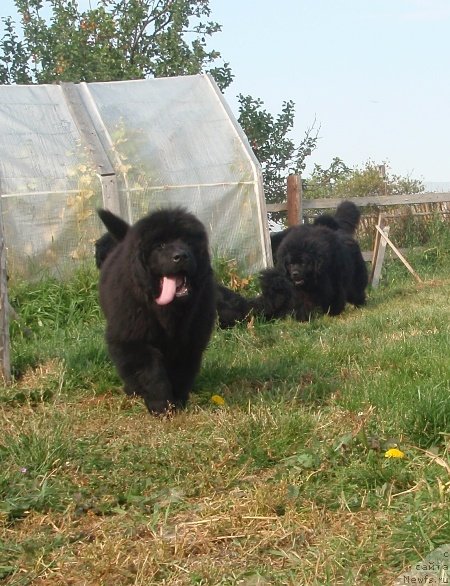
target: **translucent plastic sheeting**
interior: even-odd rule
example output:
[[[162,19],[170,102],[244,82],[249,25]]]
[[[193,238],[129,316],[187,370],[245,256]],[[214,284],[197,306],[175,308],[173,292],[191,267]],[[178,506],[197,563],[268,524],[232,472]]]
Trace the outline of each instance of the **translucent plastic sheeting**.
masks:
[[[152,210],[180,204],[196,214],[209,229],[212,253],[224,259],[234,259],[245,270],[252,272],[270,265],[270,247],[260,168],[243,133],[214,82],[208,75],[119,82],[33,86],[0,86],[0,186],[3,222],[8,253],[8,272],[32,276],[49,270],[62,274],[83,260],[92,261],[94,241],[103,231],[94,209],[100,206],[110,207],[131,223]]]

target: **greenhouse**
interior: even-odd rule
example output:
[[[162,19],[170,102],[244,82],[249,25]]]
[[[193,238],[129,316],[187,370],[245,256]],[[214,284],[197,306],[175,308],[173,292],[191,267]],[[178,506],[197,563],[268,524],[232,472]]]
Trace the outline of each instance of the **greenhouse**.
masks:
[[[63,275],[84,260],[93,258],[93,244],[103,230],[95,209],[104,206],[132,223],[150,211],[167,206],[181,205],[197,215],[209,230],[212,253],[219,258],[233,259],[249,273],[270,265],[270,247],[262,182],[261,170],[245,136],[212,78],[207,75],[190,76],[118,82],[0,87],[0,184],[3,225],[9,273],[32,278],[47,272]]]

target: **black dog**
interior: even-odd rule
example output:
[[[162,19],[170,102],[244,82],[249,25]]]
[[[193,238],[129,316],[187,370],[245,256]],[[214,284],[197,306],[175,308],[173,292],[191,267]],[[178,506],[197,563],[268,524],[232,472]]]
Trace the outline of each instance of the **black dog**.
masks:
[[[205,228],[195,216],[180,208],[156,211],[131,226],[107,210],[99,210],[99,215],[109,232],[96,242],[96,263],[101,267],[100,284],[100,303],[107,321],[106,339],[110,355],[124,383],[126,394],[142,396],[150,413],[162,413],[171,408],[184,406],[201,364],[201,360],[215,323],[215,288]]]
[[[253,312],[253,305],[252,300],[243,296],[237,292],[232,290],[217,282],[216,286],[217,296],[217,308],[218,324],[220,328],[228,328],[233,326],[240,322],[245,320],[251,316]]]
[[[364,305],[366,298],[365,292],[368,282],[367,268],[358,243],[354,238],[360,215],[358,208],[351,202],[344,201],[339,205],[334,216],[323,215],[316,219],[313,225],[299,225],[285,230],[277,245],[276,258],[276,269],[279,273],[276,279],[276,291],[283,287],[283,278],[286,292],[291,291],[293,296],[291,304],[296,320],[308,320],[313,312],[318,309],[331,315],[338,315],[343,311],[347,302],[359,306]],[[275,290],[271,285],[275,275],[270,274],[266,281],[263,296],[273,297]]]

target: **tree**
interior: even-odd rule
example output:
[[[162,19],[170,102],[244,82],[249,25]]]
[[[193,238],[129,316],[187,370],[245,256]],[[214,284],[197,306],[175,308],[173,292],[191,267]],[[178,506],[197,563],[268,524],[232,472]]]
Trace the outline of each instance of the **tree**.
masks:
[[[300,174],[305,168],[305,160],[316,147],[318,139],[318,131],[315,131],[315,123],[306,130],[304,137],[297,147],[289,135],[293,128],[295,115],[295,105],[293,101],[287,101],[283,103],[281,113],[275,117],[264,109],[262,100],[240,94],[238,98],[239,102],[239,122],[246,134],[252,148],[261,165],[263,174],[266,201],[270,203],[282,202],[286,200],[286,179],[289,174]],[[273,219],[279,219],[276,214]]]
[[[304,184],[305,198],[324,198],[331,197],[336,198],[405,194],[424,192],[424,186],[422,181],[390,173],[387,163],[379,165],[369,160],[361,167],[352,169],[336,156],[326,170],[316,163],[310,177]]]
[[[220,52],[207,49],[207,39],[222,28],[218,23],[208,20],[210,16],[209,0],[99,0],[97,7],[80,13],[76,0],[14,0],[21,19],[23,39],[18,36],[12,17],[4,18],[4,35],[0,43],[0,82],[4,84],[19,83],[50,83],[58,81],[104,81],[193,74],[209,70],[222,90],[233,81],[229,63],[220,62]],[[48,18],[42,17],[43,5],[51,12]]]

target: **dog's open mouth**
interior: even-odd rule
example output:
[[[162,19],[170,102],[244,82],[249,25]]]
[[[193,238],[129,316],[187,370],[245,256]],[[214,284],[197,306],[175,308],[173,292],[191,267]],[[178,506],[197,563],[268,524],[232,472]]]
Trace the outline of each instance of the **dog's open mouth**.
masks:
[[[295,286],[303,286],[304,284],[304,279],[293,279],[293,282]]]
[[[301,277],[298,273],[292,273],[291,272],[290,277],[294,285],[299,287],[304,285],[305,281],[305,279]]]
[[[166,305],[172,302],[175,297],[183,297],[188,295],[189,291],[187,283],[187,279],[185,275],[166,275],[161,278],[160,283],[161,293],[155,300],[158,305]]]

